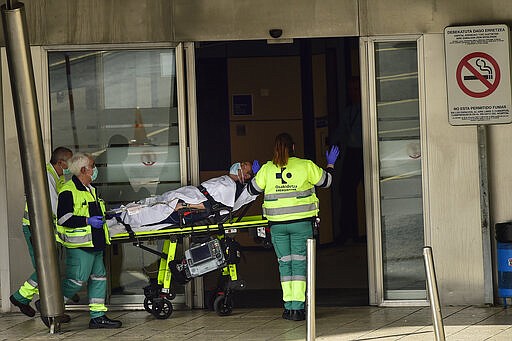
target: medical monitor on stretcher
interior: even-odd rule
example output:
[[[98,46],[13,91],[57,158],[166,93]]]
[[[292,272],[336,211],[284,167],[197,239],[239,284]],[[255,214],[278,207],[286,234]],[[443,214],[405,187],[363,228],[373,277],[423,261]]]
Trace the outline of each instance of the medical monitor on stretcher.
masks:
[[[190,249],[191,258],[194,264],[197,264],[209,259],[212,258],[212,255],[209,248],[208,244],[204,244],[200,246],[195,248]]]
[[[196,277],[225,266],[225,258],[220,243],[218,239],[212,239],[210,241],[196,245],[185,251],[186,267],[185,271],[188,278]]]

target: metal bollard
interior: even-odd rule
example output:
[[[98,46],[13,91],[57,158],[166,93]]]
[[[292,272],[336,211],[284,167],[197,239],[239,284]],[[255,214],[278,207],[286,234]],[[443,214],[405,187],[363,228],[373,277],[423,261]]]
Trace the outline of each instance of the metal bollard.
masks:
[[[21,161],[29,214],[39,287],[39,293],[41,300],[41,316],[48,318],[50,333],[54,334],[60,330],[60,317],[64,312],[63,296],[61,286],[51,207],[45,165],[43,143],[38,104],[32,62],[24,4],[16,1],[10,1],[5,5],[0,6],[1,11],[7,58],[19,144]]]
[[[316,239],[308,239],[307,242],[307,341],[315,340],[316,336],[315,306],[316,274]]]
[[[440,305],[436,278],[434,265],[432,253],[432,248],[429,246],[425,246],[423,249],[423,253],[426,271],[429,297],[431,309],[432,313],[433,325],[436,338],[437,341],[445,341],[445,336],[443,323]]]

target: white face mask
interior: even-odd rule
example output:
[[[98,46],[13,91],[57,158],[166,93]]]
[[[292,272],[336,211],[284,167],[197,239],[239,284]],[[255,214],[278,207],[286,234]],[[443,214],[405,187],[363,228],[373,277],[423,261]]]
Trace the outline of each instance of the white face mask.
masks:
[[[244,179],[242,175],[241,164],[239,163],[234,163],[230,168],[229,174],[236,175],[241,183],[244,183]]]
[[[98,170],[95,166],[93,169],[93,172],[91,176],[91,182],[96,180],[98,174]]]

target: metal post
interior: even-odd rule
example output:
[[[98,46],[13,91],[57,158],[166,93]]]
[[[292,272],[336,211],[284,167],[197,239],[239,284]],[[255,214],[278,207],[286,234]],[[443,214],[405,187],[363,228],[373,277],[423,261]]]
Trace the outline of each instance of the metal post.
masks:
[[[477,125],[478,141],[478,145],[480,185],[481,219],[482,242],[484,285],[484,302],[488,304],[494,304],[493,293],[493,273],[492,259],[490,215],[489,209],[490,205],[489,198],[488,161],[487,125]]]
[[[18,2],[14,3],[8,2],[8,5],[1,5],[6,50],[17,129],[24,182],[32,234],[41,301],[42,316],[48,318],[50,333],[58,332],[60,328],[60,322],[59,318],[64,312],[63,297],[61,289],[56,245],[46,172],[42,137],[36,92],[24,5]]]
[[[307,242],[307,341],[315,340],[316,336],[315,304],[316,304],[315,298],[316,282],[316,239],[308,239]]]
[[[444,329],[440,305],[436,278],[434,265],[432,253],[432,248],[429,246],[425,246],[423,249],[423,253],[426,271],[427,278],[428,290],[433,321],[434,330],[437,341],[444,341],[445,339]]]

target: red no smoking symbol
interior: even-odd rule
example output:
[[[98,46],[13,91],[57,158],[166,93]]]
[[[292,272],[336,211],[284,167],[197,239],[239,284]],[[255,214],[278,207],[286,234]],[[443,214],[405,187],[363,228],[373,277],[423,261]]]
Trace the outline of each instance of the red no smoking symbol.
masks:
[[[462,91],[471,97],[480,98],[488,96],[496,90],[499,84],[501,75],[499,66],[495,59],[489,55],[483,52],[475,52],[467,55],[459,62],[456,73],[457,82]],[[469,70],[469,75],[463,76],[463,72],[468,73],[464,71]],[[474,86],[469,85],[473,82]]]

